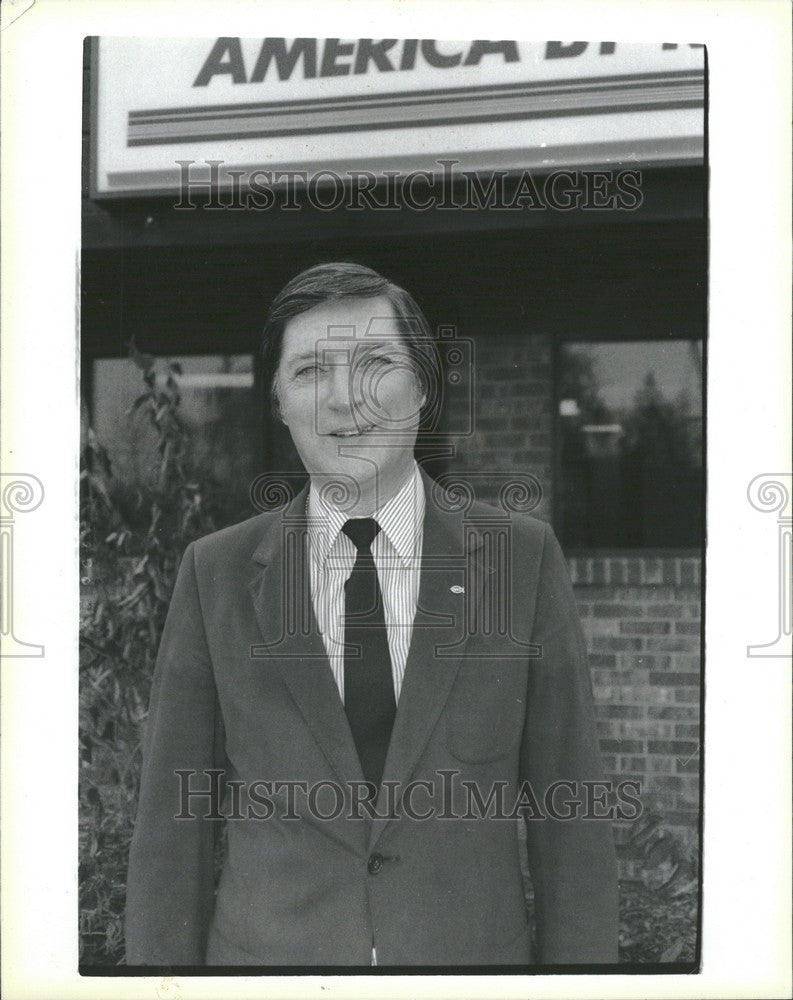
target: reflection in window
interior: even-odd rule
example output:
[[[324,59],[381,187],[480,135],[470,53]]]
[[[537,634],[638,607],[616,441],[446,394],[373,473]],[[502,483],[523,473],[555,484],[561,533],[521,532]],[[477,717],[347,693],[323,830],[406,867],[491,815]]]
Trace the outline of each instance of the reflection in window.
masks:
[[[701,543],[702,465],[702,348],[698,341],[666,341],[662,342],[569,343],[562,347],[559,404],[561,463],[559,499],[559,530],[567,547],[691,547]]]
[[[183,373],[177,378],[181,398],[178,410],[179,418],[188,432],[191,447],[190,466],[218,487],[226,520],[240,519],[253,513],[248,502],[249,485],[257,470],[254,452],[255,430],[258,426],[254,392],[253,359],[251,355],[207,355],[157,360],[157,379],[167,378],[167,362],[178,362]],[[115,476],[131,487],[144,486],[152,481],[159,464],[154,430],[146,416],[132,407],[145,388],[141,370],[129,359],[101,359],[93,363],[93,402],[92,425],[99,441],[108,451]]]

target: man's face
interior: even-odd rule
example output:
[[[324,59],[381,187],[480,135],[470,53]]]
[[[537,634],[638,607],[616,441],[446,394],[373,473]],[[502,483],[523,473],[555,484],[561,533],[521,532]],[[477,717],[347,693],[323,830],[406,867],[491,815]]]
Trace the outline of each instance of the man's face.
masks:
[[[368,298],[348,298],[321,304],[285,323],[280,363],[276,378],[276,390],[282,418],[289,430],[300,457],[309,473],[351,476],[363,490],[389,489],[410,470],[421,408],[425,400],[390,303],[385,297]]]

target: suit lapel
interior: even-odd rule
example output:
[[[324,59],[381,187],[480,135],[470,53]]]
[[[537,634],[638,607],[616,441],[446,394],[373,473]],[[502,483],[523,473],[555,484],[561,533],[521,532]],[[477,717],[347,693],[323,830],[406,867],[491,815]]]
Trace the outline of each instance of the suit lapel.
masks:
[[[397,805],[446,703],[459,668],[472,623],[476,620],[486,579],[490,572],[481,560],[480,541],[476,532],[467,527],[461,513],[441,510],[433,500],[432,480],[423,475],[427,497],[418,603],[410,648],[391,741],[384,769],[384,781],[397,782],[395,801]],[[370,837],[370,851],[389,821],[375,818]],[[378,800],[378,814],[385,815],[388,809],[387,791],[384,787]]]
[[[299,709],[307,726],[341,782],[364,780],[349,726],[316,621],[311,600],[306,516],[307,487],[281,512],[274,515],[269,521],[265,535],[253,556],[256,566],[250,584],[250,591],[258,623],[264,642],[252,648],[251,655],[276,666]]]

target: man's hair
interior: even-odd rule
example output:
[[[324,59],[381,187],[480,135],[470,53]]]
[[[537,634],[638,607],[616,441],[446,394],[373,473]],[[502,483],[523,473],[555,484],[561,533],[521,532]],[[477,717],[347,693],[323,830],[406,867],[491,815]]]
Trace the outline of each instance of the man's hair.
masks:
[[[430,411],[437,418],[439,378],[438,360],[427,319],[413,298],[407,291],[369,267],[351,262],[333,262],[316,265],[298,274],[277,295],[271,305],[264,328],[261,347],[261,355],[265,390],[269,395],[274,416],[280,416],[277,393],[277,374],[281,358],[285,325],[289,320],[323,303],[351,298],[369,298],[384,297],[392,306],[400,334],[403,339],[426,402],[422,408],[422,424]]]

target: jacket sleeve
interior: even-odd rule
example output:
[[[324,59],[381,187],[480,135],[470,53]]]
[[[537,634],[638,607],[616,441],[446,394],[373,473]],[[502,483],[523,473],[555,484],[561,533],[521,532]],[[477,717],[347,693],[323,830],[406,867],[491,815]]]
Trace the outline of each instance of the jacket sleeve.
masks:
[[[222,769],[224,759],[222,727],[196,581],[194,545],[190,545],[183,556],[166,620],[155,668],[143,752],[143,763],[137,817],[130,851],[125,926],[127,963],[139,965],[197,965],[205,962],[206,939],[214,903],[214,843],[221,821],[205,818],[212,806],[208,797],[193,797],[188,804],[195,818],[176,818],[182,808],[182,781],[176,771],[197,772],[189,777],[190,789],[209,789],[208,769]]]
[[[534,888],[538,959],[543,964],[615,963],[618,956],[618,884],[612,824],[608,819],[585,818],[586,794],[581,782],[603,780],[586,649],[567,567],[553,531],[546,525],[540,570],[532,641],[540,646],[540,657],[531,660],[527,713],[521,753],[522,780],[528,780],[545,818],[526,818],[529,866]],[[575,818],[559,819],[547,813],[545,798],[554,782],[573,782],[575,793],[564,783],[553,796],[557,814],[567,815],[566,802],[580,802]]]

